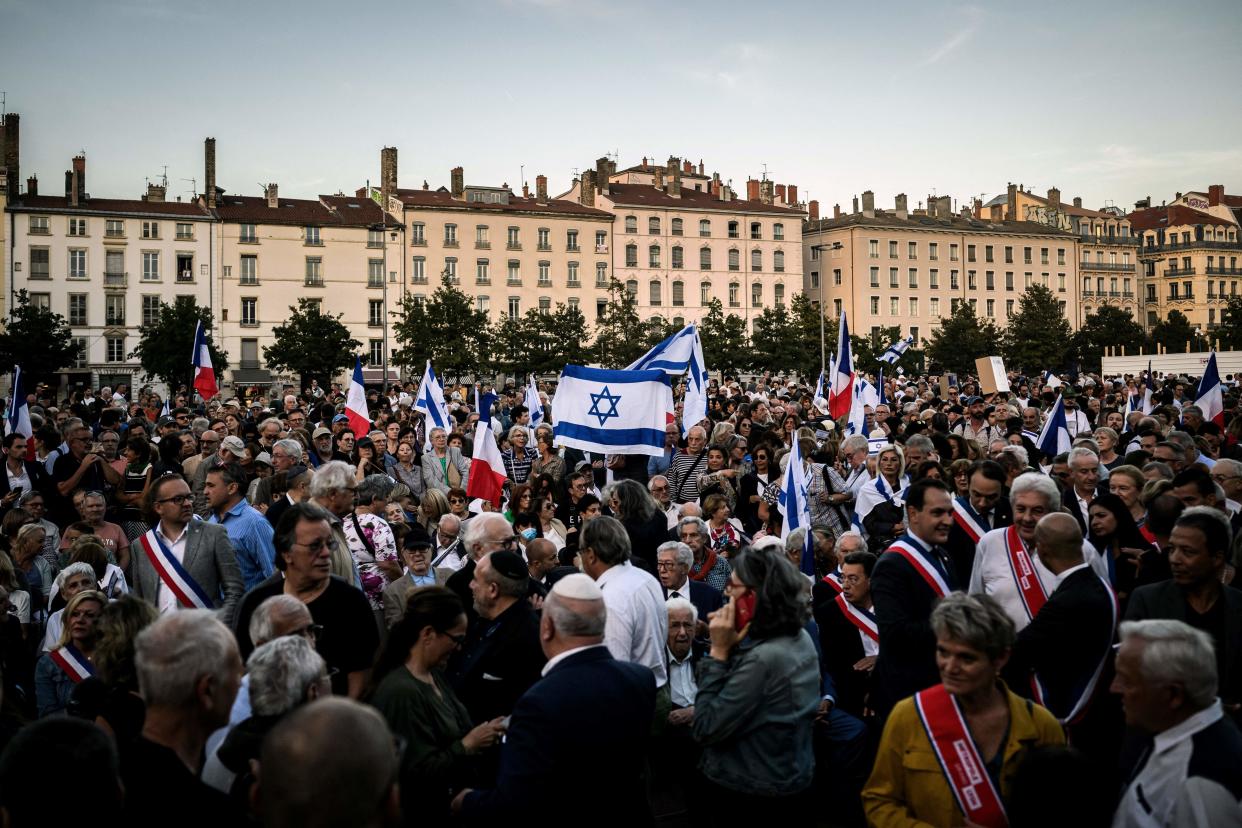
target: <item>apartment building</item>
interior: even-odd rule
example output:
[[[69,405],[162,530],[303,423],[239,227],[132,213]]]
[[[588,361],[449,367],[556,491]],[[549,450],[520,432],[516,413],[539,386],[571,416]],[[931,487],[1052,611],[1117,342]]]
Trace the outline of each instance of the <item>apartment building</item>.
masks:
[[[1206,192],[1179,193],[1173,202],[1157,207],[1150,206],[1150,199],[1139,202],[1129,218],[1133,231],[1140,241],[1137,254],[1144,281],[1145,326],[1149,329],[1173,310],[1180,310],[1200,333],[1208,334],[1219,326],[1223,307],[1229,298],[1237,295],[1242,275],[1242,241],[1238,235],[1242,218],[1242,196],[1227,196],[1222,185],[1211,185]]]
[[[1073,325],[1079,319],[1077,237],[1070,232],[1032,221],[984,220],[980,203],[954,213],[951,198],[929,196],[927,206],[909,210],[905,193],[896,196],[893,210],[876,209],[873,192],[867,191],[848,214],[835,205],[832,217],[819,218],[817,202],[811,202],[810,218],[803,230],[803,263],[806,293],[835,316],[847,310],[855,334],[893,325],[920,342],[964,301],[973,305],[978,316],[1004,328],[1017,309],[1019,298],[1032,283],[1048,286]]]
[[[708,178],[702,165],[671,156],[665,166],[643,159],[641,164],[617,171],[614,161],[603,157],[579,177],[562,199],[608,212],[613,218],[614,249],[611,263],[616,276],[636,299],[642,316],[662,316],[676,327],[703,318],[713,297],[720,300],[726,313],[736,314],[751,324],[765,307],[786,305],[802,284],[802,221],[805,214],[797,200],[797,186],[751,179],[747,184],[746,198],[741,198],[715,173]],[[602,311],[604,297],[597,299],[596,314]]]

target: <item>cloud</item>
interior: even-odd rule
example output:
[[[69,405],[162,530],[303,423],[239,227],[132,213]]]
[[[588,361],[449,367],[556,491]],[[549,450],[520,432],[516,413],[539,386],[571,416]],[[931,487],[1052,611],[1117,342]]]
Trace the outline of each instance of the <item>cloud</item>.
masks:
[[[975,36],[982,27],[984,19],[984,10],[976,6],[966,6],[961,9],[962,25],[957,31],[939,45],[922,60],[921,65],[928,66],[936,64],[948,57],[965,45]]]

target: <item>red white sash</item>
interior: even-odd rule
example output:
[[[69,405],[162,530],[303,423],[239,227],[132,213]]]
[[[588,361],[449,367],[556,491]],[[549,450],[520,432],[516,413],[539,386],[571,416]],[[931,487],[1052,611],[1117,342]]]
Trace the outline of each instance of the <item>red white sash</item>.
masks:
[[[1046,700],[1046,691],[1036,672],[1032,672],[1030,682],[1035,701],[1049,709],[1062,725],[1075,723],[1083,717],[1094,695],[1095,690],[1109,655],[1112,651],[1112,642],[1115,636],[1119,619],[1119,604],[1115,592],[1107,580],[1100,578],[1104,588],[1110,599],[1111,619],[1110,633],[1107,644],[1095,669],[1068,712],[1062,717],[1056,711],[1052,711]]]
[[[915,707],[950,788],[965,817],[973,823],[990,828],[1005,828],[1008,824],[1001,798],[986,770],[986,766],[979,754],[956,699],[940,684],[917,693],[914,697]]]
[[[839,596],[843,588],[840,578],[839,572],[832,572],[825,575],[822,580],[825,583],[835,591]]]
[[[1025,609],[1029,618],[1033,619],[1047,600],[1047,595],[1023,541],[1019,536],[1017,526],[1011,526],[1006,530],[1005,537],[1008,562]]]
[[[845,599],[844,595],[840,594],[836,597],[835,602],[850,623],[857,627],[861,632],[878,644],[879,640],[878,625],[874,614],[855,606]]]
[[[959,498],[953,498],[954,519],[961,528],[976,544],[988,530],[983,526],[970,508]]]
[[[944,578],[932,563],[928,561],[921,549],[905,540],[897,540],[885,552],[898,554],[905,558],[923,578],[932,589],[940,598],[951,592]]]
[[[1143,524],[1138,526],[1140,534],[1151,544],[1159,550],[1158,540],[1154,534],[1145,524]]]
[[[160,539],[153,528],[139,538],[138,542],[145,555],[165,586],[173,593],[182,608],[214,609],[214,603]]]
[[[95,670],[89,660],[78,650],[69,643],[50,652],[48,657],[76,684],[96,674]]]

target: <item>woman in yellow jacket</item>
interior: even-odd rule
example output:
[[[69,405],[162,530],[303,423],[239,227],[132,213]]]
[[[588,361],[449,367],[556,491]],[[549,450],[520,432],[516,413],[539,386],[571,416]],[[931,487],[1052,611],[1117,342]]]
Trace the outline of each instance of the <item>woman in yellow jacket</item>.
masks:
[[[969,825],[1003,828],[1007,824],[1003,803],[1018,764],[1032,747],[1065,744],[1065,736],[1058,722],[1047,710],[1012,693],[999,678],[1015,636],[1013,624],[992,598],[955,592],[943,598],[930,618],[937,638],[937,661],[942,683],[898,703],[886,723],[873,770],[862,795],[868,823],[876,828],[947,827]]]

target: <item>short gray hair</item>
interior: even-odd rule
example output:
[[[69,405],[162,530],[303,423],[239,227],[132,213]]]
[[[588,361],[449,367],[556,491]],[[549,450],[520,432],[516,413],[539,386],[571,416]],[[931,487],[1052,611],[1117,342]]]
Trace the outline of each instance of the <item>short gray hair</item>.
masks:
[[[607,616],[606,606],[602,598],[598,600],[575,599],[574,603],[582,606],[585,611],[580,612],[565,604],[564,600],[556,591],[550,591],[544,602],[543,609],[545,616],[550,618],[555,629],[563,635],[577,637],[603,637]]]
[[[1057,509],[1060,499],[1060,492],[1055,483],[1050,477],[1038,472],[1027,472],[1018,476],[1014,481],[1011,487],[1009,499],[1011,503],[1015,501],[1017,497],[1028,492],[1035,492],[1042,495],[1045,499],[1049,509]]]
[[[844,454],[851,454],[858,451],[867,449],[869,444],[866,436],[859,434],[848,436],[841,444],[841,452]]]
[[[305,638],[298,636],[285,636],[267,642],[256,648],[247,662],[250,702],[254,716],[273,716],[286,713],[305,701],[309,688],[327,675],[326,663]]]
[[[483,512],[467,521],[464,535],[461,539],[465,549],[472,554],[475,546],[479,544],[489,527],[508,523],[503,514],[496,512]]]
[[[1024,468],[1029,467],[1029,455],[1025,447],[1018,445],[1008,445],[1000,451],[1003,454],[1011,454],[1019,462],[1020,466]]]
[[[579,544],[580,548],[590,548],[600,561],[610,566],[617,565],[629,560],[631,555],[631,544],[628,534],[619,520],[608,516],[600,516],[584,524],[582,528]]]
[[[309,610],[303,602],[292,596],[283,593],[267,598],[257,606],[251,616],[248,627],[248,632],[254,645],[259,646],[277,638],[275,631],[277,619],[304,612],[309,616]]]
[[[1099,465],[1099,456],[1093,449],[1080,446],[1071,449],[1068,455],[1067,462],[1072,468],[1074,461],[1086,458],[1090,458],[1094,464]]]
[[[237,645],[231,632],[216,616],[212,610],[180,610],[164,615],[138,633],[135,644],[135,663],[140,692],[148,706],[181,707],[194,699],[199,678],[209,674],[222,681],[238,656]]]
[[[318,499],[326,496],[334,491],[348,489],[355,479],[355,471],[346,463],[342,461],[330,461],[320,466],[315,472],[310,483],[309,492],[310,497]]]
[[[805,547],[807,530],[804,526],[790,532],[784,543],[783,548],[786,554],[788,554],[796,550],[800,550]]]
[[[934,443],[927,436],[917,434],[908,438],[905,442],[905,447],[907,451],[912,447],[920,448],[928,452],[934,452],[935,448]]]
[[[656,551],[658,556],[662,552],[671,550],[674,552],[676,563],[689,567],[693,566],[693,553],[689,546],[679,541],[669,541],[660,544]]]
[[[1011,648],[1016,636],[1014,624],[995,599],[985,594],[970,595],[957,591],[948,594],[937,603],[931,614],[931,624],[936,635],[971,647],[982,652],[991,660],[997,659]]]
[[[696,606],[686,598],[680,597],[668,598],[666,602],[666,609],[670,616],[673,612],[680,611],[690,612],[693,624],[697,624],[698,618],[698,610]]]
[[[856,529],[851,529],[842,533],[836,540],[836,547],[839,551],[840,543],[848,538],[857,539],[860,545],[860,549],[855,551],[866,551],[866,543],[861,533]]]
[[[93,569],[90,564],[80,561],[68,565],[55,576],[55,584],[58,591],[63,590],[67,582],[73,577],[77,575],[85,575],[89,577],[93,586],[96,582],[96,577]]]
[[[276,441],[273,445],[273,449],[278,447],[283,449],[296,462],[300,462],[303,458],[303,449],[301,443],[294,439],[288,438]]]
[[[370,505],[376,500],[382,500],[387,501],[390,497],[392,491],[396,484],[387,474],[367,474],[359,484],[355,493],[358,504]]]
[[[705,538],[710,537],[710,530],[707,523],[702,518],[694,516],[689,516],[680,518],[677,525],[678,533],[685,526],[690,525],[694,525],[698,533]]]
[[[1199,710],[1208,707],[1217,695],[1218,679],[1213,640],[1208,634],[1181,621],[1169,619],[1150,619],[1138,621],[1125,621],[1120,624],[1120,638],[1123,643],[1132,638],[1142,639],[1146,644],[1140,658],[1140,672],[1145,683],[1159,685],[1181,685],[1189,701]]]

